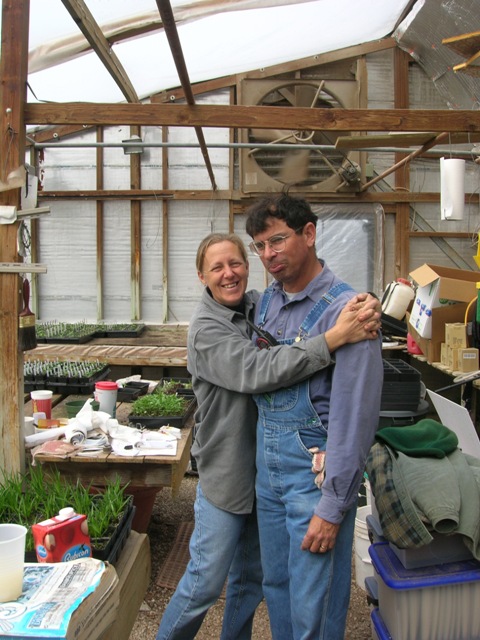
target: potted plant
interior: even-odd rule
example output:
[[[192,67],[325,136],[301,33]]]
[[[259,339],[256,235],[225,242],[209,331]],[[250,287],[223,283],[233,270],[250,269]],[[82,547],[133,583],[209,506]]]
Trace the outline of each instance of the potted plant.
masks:
[[[132,404],[132,411],[129,417],[129,422],[135,424],[139,424],[144,427],[154,428],[166,425],[179,427],[183,427],[194,406],[196,400],[184,397],[177,394],[168,393],[164,392],[161,388],[157,387],[152,393],[141,397],[135,400]]]
[[[31,526],[54,516],[64,507],[72,507],[76,513],[87,515],[88,529],[92,545],[92,555],[97,558],[111,562],[115,561],[130,531],[134,510],[131,497],[125,493],[126,487],[121,485],[119,479],[108,484],[101,492],[79,483],[70,483],[62,479],[59,472],[55,471],[45,474],[41,466],[32,467],[24,474],[3,475],[0,484],[0,522],[21,524],[28,529],[26,541],[26,561],[35,561],[36,557]]]

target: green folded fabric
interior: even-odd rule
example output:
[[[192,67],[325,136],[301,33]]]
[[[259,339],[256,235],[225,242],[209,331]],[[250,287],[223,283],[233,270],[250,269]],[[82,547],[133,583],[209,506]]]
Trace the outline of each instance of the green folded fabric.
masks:
[[[382,428],[376,432],[376,440],[389,446],[393,449],[413,457],[431,457],[442,458],[455,450],[458,446],[458,438],[454,432],[439,422],[432,419],[424,419],[411,426],[395,427],[390,426]]]

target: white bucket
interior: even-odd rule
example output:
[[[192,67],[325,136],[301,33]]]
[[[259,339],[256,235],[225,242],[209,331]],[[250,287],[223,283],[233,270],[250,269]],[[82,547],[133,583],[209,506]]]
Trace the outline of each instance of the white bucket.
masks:
[[[372,513],[371,505],[366,505],[357,509],[355,521],[354,541],[355,563],[355,576],[357,585],[365,591],[365,578],[375,575],[368,550],[371,543],[369,537],[366,522],[366,517]]]

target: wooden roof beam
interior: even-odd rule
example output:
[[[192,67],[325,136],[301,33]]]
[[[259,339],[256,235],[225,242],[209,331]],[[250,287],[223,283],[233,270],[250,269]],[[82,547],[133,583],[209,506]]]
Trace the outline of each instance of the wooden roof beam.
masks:
[[[195,100],[186,65],[172,9],[169,0],[156,0],[165,31],[178,73],[179,77],[185,96],[188,105],[195,106]],[[213,190],[217,189],[215,178],[203,132],[200,126],[194,124],[194,127]]]
[[[133,125],[232,128],[254,128],[307,130],[364,131],[415,131],[480,133],[480,111],[465,110],[353,109],[327,109],[291,108],[287,110],[280,107],[225,105],[135,104],[77,103],[26,103],[24,112],[26,124],[39,125],[43,124],[58,125],[70,124],[89,125]]]
[[[112,49],[108,41],[83,0],[62,0],[62,2],[85,37],[127,100],[134,103],[139,101],[137,94],[123,66]]]

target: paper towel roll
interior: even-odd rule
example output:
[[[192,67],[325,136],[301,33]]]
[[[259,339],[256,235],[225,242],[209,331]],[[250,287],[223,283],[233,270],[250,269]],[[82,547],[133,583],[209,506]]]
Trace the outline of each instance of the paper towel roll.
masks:
[[[463,220],[465,194],[465,160],[461,159],[446,159],[442,157],[440,161],[441,195],[441,220]]]
[[[6,205],[4,206],[0,206],[0,224],[10,224],[16,221],[17,217],[17,210],[15,206],[10,206]]]

